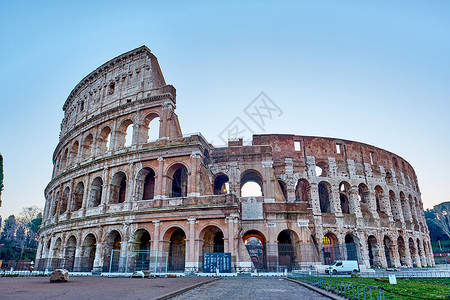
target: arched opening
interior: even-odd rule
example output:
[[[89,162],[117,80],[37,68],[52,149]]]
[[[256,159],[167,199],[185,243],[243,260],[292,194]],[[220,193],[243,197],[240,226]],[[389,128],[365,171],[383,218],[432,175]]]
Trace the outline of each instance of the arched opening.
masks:
[[[399,221],[400,219],[401,214],[400,213],[398,205],[397,207],[397,202],[395,194],[391,189],[389,192],[389,199],[391,208],[391,212],[395,220]],[[396,221],[396,226],[399,227],[401,227],[401,223],[397,222]]]
[[[412,261],[413,267],[418,267],[416,261],[416,249],[415,245],[414,240],[410,237],[408,241],[410,253],[410,256]]]
[[[297,250],[298,240],[297,235],[292,231],[287,229],[282,231],[278,234],[277,240],[278,244],[278,265],[289,270],[293,270],[298,264],[298,255]]]
[[[380,267],[381,267],[379,260],[379,256],[380,258],[378,243],[376,237],[372,235],[371,234],[368,238],[368,247],[369,261],[371,268]]]
[[[299,179],[297,182],[295,190],[295,201],[298,202],[305,202],[309,204],[310,204],[310,185],[308,181],[304,179]]]
[[[73,164],[77,163],[77,159],[79,146],[79,142],[77,140],[73,145],[71,149],[70,155],[71,161],[70,165],[75,165]]]
[[[252,262],[255,269],[262,270],[268,269],[267,268],[266,243],[265,236],[256,230],[252,230],[245,233],[243,237],[244,244],[250,256]]]
[[[392,261],[392,252],[391,247],[392,249],[392,243],[389,237],[387,236],[385,236],[384,239],[384,249],[387,266],[389,268],[391,268],[393,266]]]
[[[111,190],[110,203],[121,203],[125,202],[126,192],[126,182],[127,184],[126,176],[124,172],[118,172],[113,176],[111,184]]]
[[[214,195],[230,194],[229,184],[229,180],[228,176],[224,174],[219,174],[221,175],[217,175],[214,180]]]
[[[240,183],[240,187],[241,197],[259,197],[263,196],[263,180],[261,175],[258,171],[254,170],[246,170],[241,176]]]
[[[80,209],[81,209],[83,201],[84,191],[84,186],[83,182],[79,182],[76,186],[74,190],[73,196],[72,207],[72,211],[76,211]]]
[[[83,161],[88,159],[91,157],[92,153],[93,138],[92,134],[89,134],[85,139],[82,146],[82,159]]]
[[[369,210],[369,190],[366,184],[360,183],[358,187],[358,195],[361,212],[368,212]]]
[[[401,207],[403,215],[404,220],[407,221],[411,221],[409,211],[410,213],[410,208],[407,200],[406,199],[405,194],[402,192],[400,192],[400,199]]]
[[[59,191],[57,191],[53,200],[52,212],[52,216],[55,216],[57,212],[58,208],[60,195]]]
[[[128,120],[123,121],[119,127],[117,133],[117,149],[118,149],[131,146],[133,133],[133,123],[130,119],[126,119]]]
[[[406,252],[405,243],[402,237],[398,237],[397,241],[398,255],[399,253],[400,262],[401,266],[407,266],[406,259]]]
[[[386,175],[385,179],[387,184],[392,185],[393,183],[393,177],[391,172],[387,171],[386,174]]]
[[[97,152],[98,154],[102,154],[110,150],[110,149],[111,129],[109,127],[105,127],[101,130],[97,143]]]
[[[74,271],[75,252],[76,250],[76,240],[75,236],[72,235],[69,239],[65,250],[64,268],[68,270],[70,272]]]
[[[318,185],[319,199],[320,205],[320,209],[322,213],[330,213],[331,211],[330,198],[331,187],[328,183],[324,182],[320,182]]]
[[[142,176],[146,176],[144,178],[143,191],[142,196],[142,200],[149,200],[154,198],[155,182],[155,172],[150,168],[145,168],[142,172]]]
[[[82,245],[82,249],[80,267],[80,271],[83,272],[92,272],[95,257],[96,249],[96,239],[94,235],[92,234],[88,234],[85,238]]]
[[[63,260],[61,256],[62,254],[62,242],[61,238],[58,238],[55,243],[53,249],[53,256],[51,260],[51,270],[52,270],[63,267],[62,266]]]
[[[101,177],[96,177],[93,181],[91,185],[88,206],[89,208],[93,207],[97,207],[100,205],[102,196],[103,185],[103,181]]]
[[[105,247],[103,266],[103,272],[115,272],[119,271],[121,243],[121,236],[119,232],[113,229],[109,234],[106,240]]]
[[[151,247],[151,240],[150,235],[148,231],[144,229],[139,229],[134,233],[132,240],[132,244],[131,248],[135,254],[133,263],[134,267],[134,271],[147,270],[150,268],[151,255],[150,251]]]
[[[358,260],[357,249],[356,244],[354,238],[351,234],[347,234],[345,237],[345,243],[347,255],[347,260]]]
[[[168,271],[172,271],[184,272],[185,268],[185,256],[186,236],[184,231],[180,228],[176,229],[175,228],[173,232],[170,236],[169,242],[168,257]]]
[[[171,185],[171,197],[186,197],[187,195],[188,172],[187,168],[184,165],[178,164],[174,166],[170,169],[176,169],[173,173]]]
[[[69,187],[66,187],[63,192],[61,200],[60,211],[60,212],[58,213],[63,214],[67,211],[69,198],[70,192],[70,191]]]
[[[381,202],[383,198],[383,190],[380,186],[376,186],[375,188],[375,192],[376,208],[377,211],[381,211]]]
[[[316,163],[315,172],[317,177],[326,177],[328,176],[328,172],[329,168],[328,163],[327,163],[324,161],[317,161]]]
[[[64,153],[61,160],[61,164],[60,165],[63,171],[68,167],[68,159],[69,161],[68,154],[69,156],[68,151],[67,147],[64,151]]]
[[[224,253],[224,236],[222,231],[218,227],[214,226],[209,226],[204,228],[200,234],[201,247],[202,251],[199,261],[202,263],[203,259],[205,253]]]
[[[160,138],[160,119],[158,115],[154,113],[151,113],[145,117],[143,121],[142,128],[140,136],[140,139],[139,139],[141,143],[147,143],[151,142],[156,141]]]
[[[286,183],[281,180],[278,180],[278,183],[279,185],[284,199],[282,200],[287,201],[287,188]]]
[[[410,221],[417,221],[417,214],[415,206],[414,201],[411,195],[408,195],[408,205],[410,209],[412,220]]]
[[[323,241],[323,250],[324,264],[328,265],[339,259],[340,259],[339,247],[336,236],[330,233],[329,233],[324,236]]]
[[[339,185],[339,194],[340,200],[341,210],[343,214],[350,214],[349,194],[350,192],[351,187],[350,186],[347,182],[341,182]]]

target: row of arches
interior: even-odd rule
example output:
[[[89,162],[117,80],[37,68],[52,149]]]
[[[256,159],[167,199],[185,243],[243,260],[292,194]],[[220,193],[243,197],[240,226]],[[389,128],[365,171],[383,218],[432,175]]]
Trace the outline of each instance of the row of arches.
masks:
[[[160,118],[158,114],[154,113],[149,113],[141,122],[134,124],[132,119],[128,118],[124,120],[116,127],[112,124],[105,125],[95,132],[85,134],[83,138],[76,139],[63,149],[56,160],[55,167],[55,174],[56,174],[80,162],[86,161],[91,157],[101,155],[110,150],[118,150],[122,148],[129,147],[133,144],[143,144],[159,139]]]
[[[69,212],[77,211],[83,208],[83,202],[85,208],[91,208],[98,207],[101,203],[110,204],[124,203],[126,199],[131,197],[127,191],[129,188],[127,177],[124,171],[118,171],[112,178],[109,184],[109,193],[107,198],[102,196],[108,189],[101,176],[95,177],[91,182],[88,188],[89,191],[86,196],[86,201],[84,201],[85,197],[85,185],[82,180],[76,184],[72,194],[71,195],[69,185],[66,185],[61,196],[59,190],[55,191],[53,196],[49,202],[47,216],[51,216],[60,215]],[[188,173],[187,167],[180,163],[172,165],[167,171],[166,177],[170,179],[168,181],[167,194],[171,197],[187,197]],[[149,200],[154,199],[155,193],[155,180],[156,174],[152,168],[147,167],[140,170],[137,175],[135,181],[137,189],[138,200]]]

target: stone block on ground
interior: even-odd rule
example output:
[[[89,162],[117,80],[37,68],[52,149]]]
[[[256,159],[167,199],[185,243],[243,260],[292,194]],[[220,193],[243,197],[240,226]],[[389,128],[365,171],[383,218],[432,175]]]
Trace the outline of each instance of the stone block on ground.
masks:
[[[69,278],[69,274],[68,270],[64,269],[55,269],[52,273],[50,278],[50,282],[67,282]]]

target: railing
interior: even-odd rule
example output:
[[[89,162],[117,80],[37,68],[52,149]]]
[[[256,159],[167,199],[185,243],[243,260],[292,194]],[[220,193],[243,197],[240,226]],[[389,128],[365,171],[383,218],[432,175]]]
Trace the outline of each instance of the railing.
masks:
[[[385,291],[383,288],[375,286],[360,284],[348,282],[333,280],[328,278],[322,277],[299,277],[298,280],[306,282],[325,290],[329,291],[349,299],[360,299],[364,300],[368,299],[372,300],[374,299],[381,300],[385,300]]]

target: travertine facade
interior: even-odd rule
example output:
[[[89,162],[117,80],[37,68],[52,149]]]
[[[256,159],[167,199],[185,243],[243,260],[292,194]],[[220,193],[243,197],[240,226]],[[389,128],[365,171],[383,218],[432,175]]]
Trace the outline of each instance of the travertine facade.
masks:
[[[201,272],[203,252],[231,252],[234,270],[248,272],[252,267],[271,271],[276,267],[299,268],[312,265],[329,263],[336,258],[356,259],[365,267],[410,266],[429,266],[434,264],[417,179],[413,168],[400,156],[367,144],[331,138],[291,135],[255,135],[251,146],[244,146],[241,141],[230,141],[228,147],[213,147],[199,134],[183,136],[176,113],[176,92],[174,87],[166,84],[156,58],[147,47],[143,46],[111,60],[84,78],[72,91],[63,107],[65,114],[61,127],[60,140],[53,155],[54,169],[52,179],[45,190],[46,202],[37,256],[39,267],[64,267],[74,270],[99,270],[110,265],[111,249],[117,249],[121,258],[134,249],[169,251],[169,270]],[[260,188],[253,197],[241,197],[241,187],[250,182]],[[156,141],[149,138],[156,131]]]

